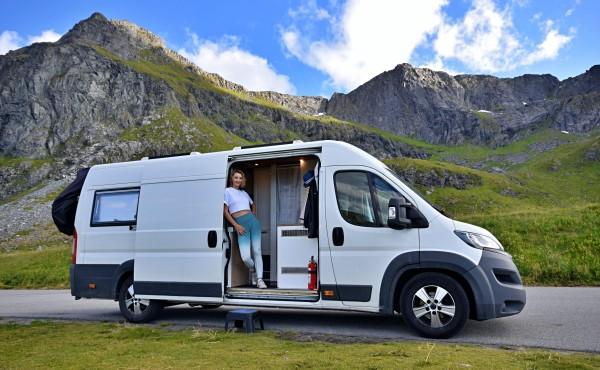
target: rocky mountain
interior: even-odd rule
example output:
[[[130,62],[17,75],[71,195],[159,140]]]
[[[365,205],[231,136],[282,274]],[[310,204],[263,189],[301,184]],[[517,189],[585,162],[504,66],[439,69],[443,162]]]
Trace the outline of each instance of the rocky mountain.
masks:
[[[98,12],[78,23],[56,43],[37,43],[0,57],[0,200],[37,184],[47,178],[73,174],[78,167],[99,163],[134,159],[147,155],[199,150],[206,151],[227,149],[245,143],[285,141],[292,139],[335,139],[350,142],[381,158],[403,157],[427,158],[428,153],[385,131],[434,143],[455,144],[467,142],[497,146],[525,136],[541,128],[550,127],[573,132],[588,132],[600,124],[600,66],[595,66],[582,75],[562,81],[550,75],[526,75],[512,79],[487,76],[455,76],[403,64],[376,77],[348,94],[334,94],[331,98],[295,96],[266,91],[254,92],[214,74],[202,70],[178,54],[167,48],[162,40],[145,29],[126,21],[109,20]]]
[[[251,92],[214,74],[205,72],[166,47],[161,39],[146,30],[128,22],[110,20],[96,12],[90,18],[79,22],[56,43],[38,43],[0,56],[0,159],[4,158],[0,170],[0,199],[33,186],[48,177],[72,174],[79,167],[98,163],[136,159],[142,156],[199,150],[204,151],[229,149],[236,145],[247,143],[284,141],[292,139],[316,140],[333,139],[348,141],[382,158],[402,156],[426,157],[426,155],[403,143],[385,137],[371,130],[327,117],[314,116],[325,104],[325,98],[292,96],[273,92]]]
[[[548,127],[578,133],[586,133],[600,125],[600,65],[596,65],[581,75],[561,81],[550,75],[525,75],[514,78],[502,78],[480,75],[465,75],[451,76],[447,73],[412,67],[408,64],[400,64],[394,69],[381,74],[347,94],[335,93],[328,102],[324,111],[328,114],[344,119],[365,123],[392,132],[421,139],[431,143],[448,144],[459,144],[467,142],[493,146],[497,146],[522,138],[539,129]]]

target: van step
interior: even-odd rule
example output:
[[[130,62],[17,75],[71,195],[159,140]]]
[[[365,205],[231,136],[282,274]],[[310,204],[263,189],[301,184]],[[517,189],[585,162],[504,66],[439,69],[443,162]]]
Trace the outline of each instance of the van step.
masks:
[[[295,289],[262,289],[250,287],[238,287],[234,288],[228,288],[226,292],[226,298],[247,299],[274,300],[307,301],[316,301],[319,299],[319,295],[318,291]]]

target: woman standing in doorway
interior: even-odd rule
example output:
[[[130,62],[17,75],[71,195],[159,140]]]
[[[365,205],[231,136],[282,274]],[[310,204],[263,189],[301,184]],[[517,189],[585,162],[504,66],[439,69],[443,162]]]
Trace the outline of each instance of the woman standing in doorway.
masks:
[[[226,187],[224,198],[224,215],[227,220],[235,229],[238,234],[238,243],[241,256],[245,264],[252,273],[253,281],[256,277],[256,286],[261,289],[268,288],[263,280],[263,264],[261,250],[261,228],[259,220],[255,216],[256,210],[256,206],[246,191],[243,190],[246,181],[244,173],[240,170],[236,169],[231,171],[230,182],[230,187]]]

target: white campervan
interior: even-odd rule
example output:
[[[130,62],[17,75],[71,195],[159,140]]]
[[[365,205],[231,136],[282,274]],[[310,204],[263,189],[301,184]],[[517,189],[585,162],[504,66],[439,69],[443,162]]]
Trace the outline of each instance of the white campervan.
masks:
[[[71,275],[71,293],[77,298],[104,298],[118,300],[122,314],[131,322],[149,321],[166,305],[184,303],[209,307],[225,305],[362,311],[387,314],[400,312],[410,327],[427,337],[448,337],[458,332],[469,318],[481,320],[518,314],[525,306],[525,293],[518,270],[498,240],[488,230],[447,218],[403,182],[384,164],[369,154],[347,143],[332,141],[296,142],[237,148],[227,152],[198,153],[95,166],[87,173],[77,206]],[[253,197],[262,229],[262,252],[267,290],[250,286],[250,274],[240,257],[235,233],[223,220],[223,198],[231,168],[243,169],[247,178],[246,191]],[[307,197],[302,175],[313,170],[316,188],[311,215],[304,214]],[[310,274],[308,266],[312,256],[316,262],[317,286],[309,286]]]

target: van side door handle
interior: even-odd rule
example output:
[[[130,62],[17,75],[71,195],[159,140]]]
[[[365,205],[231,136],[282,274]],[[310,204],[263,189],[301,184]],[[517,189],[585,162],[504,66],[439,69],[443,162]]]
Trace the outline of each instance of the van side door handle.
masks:
[[[332,238],[334,246],[342,246],[344,242],[344,233],[342,228],[340,227],[334,227],[332,233]]]
[[[208,247],[211,248],[215,248],[217,244],[217,233],[215,230],[211,230],[208,234]]]

